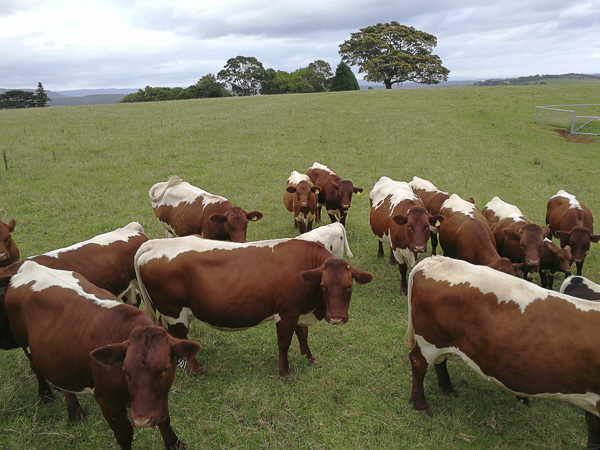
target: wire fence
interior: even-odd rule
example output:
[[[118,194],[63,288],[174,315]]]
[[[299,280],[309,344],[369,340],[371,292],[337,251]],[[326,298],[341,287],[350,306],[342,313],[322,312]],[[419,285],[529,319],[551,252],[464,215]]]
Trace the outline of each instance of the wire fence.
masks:
[[[600,104],[575,104],[573,105],[557,105],[535,106],[534,119],[534,123],[542,123],[565,128],[570,134],[593,135],[600,136]]]

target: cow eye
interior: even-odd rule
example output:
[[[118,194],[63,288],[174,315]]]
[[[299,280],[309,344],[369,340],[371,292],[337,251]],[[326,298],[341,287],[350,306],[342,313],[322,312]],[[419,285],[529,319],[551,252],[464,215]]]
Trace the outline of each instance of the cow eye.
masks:
[[[170,372],[171,368],[172,367],[168,367],[164,369],[161,373],[162,376],[166,375]]]

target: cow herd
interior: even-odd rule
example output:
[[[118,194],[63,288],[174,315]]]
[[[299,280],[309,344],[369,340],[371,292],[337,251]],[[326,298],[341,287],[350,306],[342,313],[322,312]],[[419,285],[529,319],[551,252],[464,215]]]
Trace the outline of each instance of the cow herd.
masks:
[[[38,395],[44,402],[53,399],[53,385],[64,393],[69,419],[80,422],[85,417],[75,394],[91,390],[121,449],[131,447],[134,427],[159,427],[166,448],[185,448],[169,424],[168,396],[178,365],[194,375],[203,372],[196,356],[201,346],[187,339],[191,320],[195,318],[218,330],[243,330],[271,320],[276,324],[279,375],[289,376],[288,350],[295,334],[302,353],[312,364],[315,360],[308,343],[308,327],[323,319],[332,326],[347,323],[353,283],[369,284],[374,276],[351,265],[343,258],[352,256],[344,228],[353,195],[364,191],[322,164],[314,163],[304,175],[293,170],[284,187],[283,203],[300,233],[299,237],[246,242],[247,223],[264,218],[259,211],[246,212],[223,197],[209,193],[174,176],[149,188],[150,203],[166,234],[166,239],[148,239],[138,222],[65,248],[22,259],[11,236],[16,221],[0,222],[0,349],[22,348],[38,381]],[[383,257],[385,246],[400,272],[400,291],[408,296],[408,324],[406,336],[413,381],[411,396],[414,409],[431,413],[422,386],[428,365],[435,365],[439,386],[447,395],[455,392],[446,367],[447,356],[457,354],[481,375],[520,396],[555,398],[573,403],[586,411],[589,445],[600,445],[600,383],[593,369],[600,363],[600,353],[593,338],[600,323],[600,310],[598,285],[582,277],[585,255],[600,236],[594,235],[592,214],[578,198],[560,189],[547,203],[546,224],[539,226],[527,218],[519,208],[496,197],[479,210],[473,201],[437,189],[431,182],[415,177],[408,183],[383,176],[370,190],[370,225],[378,246],[377,256]],[[569,274],[574,261],[578,276],[566,278],[560,293],[552,290],[555,273]],[[323,205],[332,223],[312,229],[314,223],[320,224]],[[540,273],[541,287],[531,282],[534,273]],[[429,238],[432,257],[426,257]],[[445,256],[437,256],[438,243]]]

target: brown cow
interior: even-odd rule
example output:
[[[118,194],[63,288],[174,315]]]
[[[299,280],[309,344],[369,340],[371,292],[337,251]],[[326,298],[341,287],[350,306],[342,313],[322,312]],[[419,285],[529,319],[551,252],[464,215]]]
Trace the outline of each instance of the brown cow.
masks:
[[[317,200],[317,196],[320,188],[312,183],[307,175],[301,174],[296,171],[293,171],[287,181],[283,199],[284,204],[287,210],[293,214],[294,218],[294,226],[299,229],[301,234],[312,230],[313,220],[314,222]]]
[[[561,248],[569,244],[576,265],[577,275],[582,275],[582,269],[586,255],[589,251],[591,242],[598,243],[600,239],[600,235],[593,235],[593,217],[590,210],[580,202],[578,198],[570,194],[563,190],[559,190],[548,202],[547,206],[546,223],[550,228],[552,235],[559,239]]]
[[[64,391],[70,420],[83,420],[83,412],[75,394],[92,390],[105,418],[112,430],[119,445],[124,449],[131,448],[134,427],[159,427],[166,448],[184,448],[171,427],[168,408],[168,395],[173,382],[178,361],[193,358],[200,347],[196,343],[171,337],[160,327],[156,327],[143,311],[118,301],[112,294],[90,283],[82,276],[74,272],[51,269],[31,261],[26,261],[11,278],[5,297],[6,311],[17,342],[26,352],[30,358],[32,369]],[[126,415],[130,407],[130,421]]]
[[[415,176],[409,184],[415,193],[422,201],[425,207],[431,216],[439,215],[442,203],[449,198],[449,194],[443,191],[438,190],[436,186],[430,182]],[[432,251],[431,251],[432,255],[436,255],[437,251],[439,229],[439,225],[430,227],[432,235],[430,235]]]
[[[562,272],[567,276],[571,276],[571,267],[573,259],[571,253],[571,249],[568,245],[563,248],[559,247],[549,239],[545,238],[540,263],[539,271],[540,277],[540,283],[542,287],[551,290],[553,289],[554,278],[558,272]]]
[[[544,239],[550,235],[549,227],[541,227],[527,218],[518,207],[505,202],[498,197],[494,197],[491,201],[486,204],[481,212],[488,222],[493,233],[499,254],[510,259],[512,263],[523,263],[523,278],[530,279],[539,270]]]
[[[7,223],[5,223],[0,220],[0,267],[5,267],[19,260],[20,255],[17,247],[11,235],[15,228],[16,223],[14,217]],[[0,208],[0,219],[5,215],[5,211]]]
[[[439,240],[445,256],[460,259],[475,264],[488,266],[511,275],[515,275],[515,268],[521,265],[513,265],[508,258],[501,257],[498,253],[495,240],[488,223],[474,204],[461,198],[456,194],[452,194],[442,205],[440,212],[444,219],[440,227]]]
[[[183,181],[176,174],[166,182],[157,183],[150,189],[149,194],[156,217],[166,230],[167,235],[178,236],[185,236],[195,234],[201,235],[208,239],[238,242],[246,242],[247,226],[249,221],[256,221],[262,218],[263,214],[257,211],[245,212],[241,207],[235,206],[224,197],[212,194]]]
[[[438,226],[443,219],[441,215],[430,216],[419,197],[415,194],[408,183],[395,181],[383,175],[370,192],[370,226],[378,241],[378,257],[384,257],[383,243],[390,246],[390,260],[398,265],[401,276],[401,294],[407,294],[407,271],[413,267],[425,254],[430,233],[430,227]]]
[[[250,242],[246,244],[212,241],[193,236],[175,239],[151,240],[141,246],[136,256],[136,268],[141,291],[147,308],[160,312],[160,323],[177,338],[187,337],[190,320],[194,317],[213,327],[225,331],[243,330],[269,320],[275,320],[279,353],[278,372],[283,376],[289,376],[288,351],[294,332],[298,338],[301,352],[313,363],[314,359],[307,342],[308,326],[322,319],[333,325],[347,323],[353,280],[364,285],[372,280],[371,274],[358,270],[342,259],[337,259],[319,243],[294,239]],[[195,359],[187,365],[190,373],[199,373],[202,369]]]
[[[486,379],[520,396],[547,398],[567,401],[585,410],[588,427],[588,446],[600,446],[600,379],[597,368],[600,364],[600,351],[595,337],[600,326],[600,304],[552,292],[521,279],[461,261],[436,256],[427,259],[418,264],[410,274],[408,299],[409,319],[406,335],[406,343],[409,348],[413,382],[411,396],[414,409],[429,412],[429,406],[423,390],[423,381],[429,364],[435,364],[439,386],[445,394],[455,394],[445,361],[450,354],[457,354]]]
[[[68,247],[52,251],[23,260],[17,262],[7,268],[0,269],[0,275],[14,273],[25,261],[30,260],[51,268],[65,270],[70,270],[80,273],[95,285],[108,291],[132,305],[138,305],[137,295],[137,281],[135,276],[134,257],[136,252],[142,243],[148,240],[141,225],[136,222],[132,222],[127,225],[116,230],[98,235],[93,238]],[[11,331],[2,301],[9,278],[0,279],[0,349],[8,350],[19,347]],[[52,390],[44,378],[38,377],[38,394],[43,401],[48,401],[53,397]]]
[[[321,207],[324,205],[332,223],[338,220],[345,226],[346,218],[351,204],[352,194],[358,195],[363,192],[363,188],[354,187],[350,180],[344,180],[332,170],[326,166],[316,162],[308,169],[307,174],[314,185],[319,186],[320,190],[317,198],[316,217],[317,223],[321,223]]]

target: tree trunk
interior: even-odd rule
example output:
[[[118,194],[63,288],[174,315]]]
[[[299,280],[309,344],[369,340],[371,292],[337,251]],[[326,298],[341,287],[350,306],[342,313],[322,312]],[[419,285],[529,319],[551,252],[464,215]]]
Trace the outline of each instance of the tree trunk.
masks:
[[[385,89],[392,89],[392,83],[391,79],[388,79],[384,80]]]

